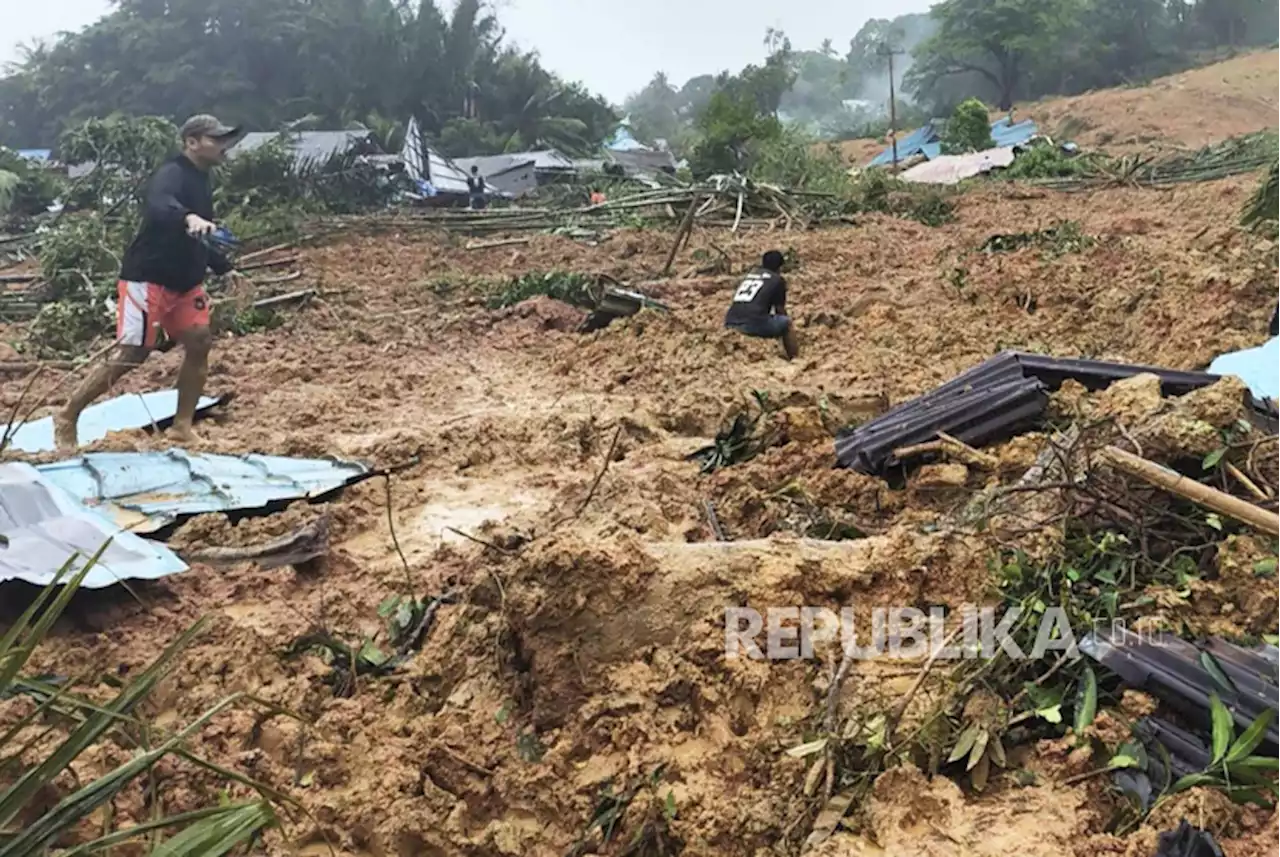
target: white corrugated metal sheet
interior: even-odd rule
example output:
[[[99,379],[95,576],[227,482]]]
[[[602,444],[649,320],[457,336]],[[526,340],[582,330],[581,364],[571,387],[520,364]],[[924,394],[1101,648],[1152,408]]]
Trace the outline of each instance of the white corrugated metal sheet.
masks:
[[[261,511],[295,500],[313,500],[326,496],[367,475],[368,468],[359,463],[327,459],[305,459],[249,454],[239,456],[189,453],[179,448],[160,452],[94,453],[38,467],[41,476],[86,506],[100,510],[133,532],[152,533],[182,518],[208,512]]]
[[[470,158],[462,158],[455,161],[458,167],[469,174],[471,167],[475,166],[490,188],[503,194],[515,197],[533,190],[537,187],[537,176],[534,160],[521,160],[511,155],[498,155]]]
[[[0,533],[5,543],[0,548],[0,581],[18,579],[42,586],[48,584],[63,565],[75,558],[74,568],[78,569],[107,542],[107,548],[81,584],[88,588],[101,588],[125,579],[154,579],[187,570],[187,565],[166,547],[125,531],[105,517],[83,506],[29,465],[22,463],[0,464]]]
[[[1008,167],[1014,160],[1014,147],[1010,146],[959,155],[940,155],[936,158],[916,165],[900,174],[901,180],[918,183],[953,185],[964,179],[970,178],[997,168]]]
[[[423,137],[420,127],[415,117],[410,119],[406,131],[401,157],[408,175],[415,180],[426,180],[440,193],[468,194],[467,174],[450,160],[428,145]]]
[[[176,389],[139,394],[127,394],[89,406],[82,412],[77,425],[79,444],[88,444],[104,438],[109,432],[129,430],[155,426],[162,429],[171,424],[176,413],[177,397]],[[55,450],[53,417],[44,418],[21,424],[10,437],[10,448],[27,453],[47,452]],[[206,396],[198,402],[197,416],[220,404],[224,398]]]

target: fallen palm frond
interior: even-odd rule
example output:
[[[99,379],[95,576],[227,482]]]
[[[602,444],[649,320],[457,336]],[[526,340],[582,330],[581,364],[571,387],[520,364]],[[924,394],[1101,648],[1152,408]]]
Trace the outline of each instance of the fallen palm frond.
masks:
[[[751,392],[758,411],[753,414],[747,409],[739,410],[728,424],[717,433],[713,444],[691,453],[686,459],[700,463],[702,474],[709,474],[720,468],[747,461],[774,444],[778,440],[779,430],[771,424],[771,416],[776,409],[769,401],[767,393],[758,390]]]
[[[1076,175],[1032,181],[1035,185],[1055,189],[1070,190],[1122,185],[1159,187],[1182,183],[1210,181],[1256,171],[1275,162],[1278,140],[1274,131],[1262,131],[1236,137],[1189,152],[1181,152],[1162,157],[1151,153],[1128,155],[1113,159],[1093,157],[1087,161],[1087,168]]]
[[[179,756],[208,767],[185,750],[184,743],[215,716],[245,698],[238,694],[220,701],[197,719],[161,741],[139,743],[130,736],[139,723],[134,714],[160,680],[170,672],[177,656],[206,626],[203,620],[190,628],[107,702],[96,704],[71,692],[71,682],[21,678],[24,668],[97,560],[96,555],[74,572],[74,560],[69,560],[0,639],[0,699],[22,694],[37,703],[0,737],[1,764],[12,783],[0,791],[0,857],[27,857],[55,847],[131,783],[149,772],[163,757]],[[172,857],[217,857],[247,844],[277,822],[270,800],[264,798],[154,819],[123,830],[113,830],[70,851],[74,856],[102,853],[119,844],[168,829],[179,830],[173,838],[153,846],[151,854]],[[137,750],[127,762],[67,793],[58,778],[77,758],[104,741],[119,741]],[[68,721],[66,736],[50,748],[45,744],[49,735]],[[46,809],[49,794],[63,794],[56,804]],[[256,788],[256,784],[237,776],[238,780]]]
[[[1280,162],[1273,161],[1267,176],[1246,205],[1241,220],[1243,226],[1261,230],[1265,224],[1271,224],[1271,230],[1275,233],[1277,221],[1280,221],[1280,197],[1278,197],[1278,182],[1280,170]]]

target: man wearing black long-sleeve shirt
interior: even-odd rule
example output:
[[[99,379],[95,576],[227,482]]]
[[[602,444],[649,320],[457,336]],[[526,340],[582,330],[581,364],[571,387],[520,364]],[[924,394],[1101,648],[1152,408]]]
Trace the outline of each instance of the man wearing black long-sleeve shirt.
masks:
[[[162,165],[149,181],[141,228],[124,254],[117,289],[117,356],[90,374],[55,419],[55,439],[60,450],[77,446],[77,421],[83,409],[126,373],[143,362],[154,347],[159,329],[183,346],[184,357],[178,378],[178,403],[170,435],[179,442],[191,443],[198,440],[191,427],[205,381],[211,343],[209,298],[202,285],[207,268],[220,275],[233,272],[228,259],[202,239],[216,230],[208,171],[224,159],[226,151],[240,139],[239,130],[225,126],[212,116],[194,115],[181,128],[182,151]]]

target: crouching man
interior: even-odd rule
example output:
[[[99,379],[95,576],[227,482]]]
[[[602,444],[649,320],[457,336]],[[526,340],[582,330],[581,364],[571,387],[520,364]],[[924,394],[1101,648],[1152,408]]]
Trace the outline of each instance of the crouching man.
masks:
[[[725,326],[749,336],[781,340],[788,361],[798,356],[798,345],[793,324],[786,311],[786,282],[782,274],[783,256],[779,251],[771,250],[764,254],[761,265],[749,272],[737,289],[725,318]]]

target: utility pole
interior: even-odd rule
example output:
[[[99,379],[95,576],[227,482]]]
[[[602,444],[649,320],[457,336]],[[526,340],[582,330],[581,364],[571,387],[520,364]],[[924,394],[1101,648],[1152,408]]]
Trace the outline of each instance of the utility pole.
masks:
[[[905,53],[900,49],[893,49],[888,42],[881,42],[876,52],[888,58],[889,86],[890,132],[892,149],[893,171],[897,172],[898,162],[898,151],[896,133],[896,97],[895,92],[893,56]]]

